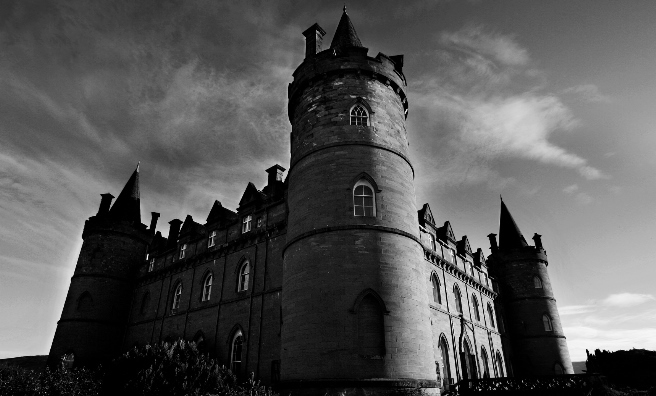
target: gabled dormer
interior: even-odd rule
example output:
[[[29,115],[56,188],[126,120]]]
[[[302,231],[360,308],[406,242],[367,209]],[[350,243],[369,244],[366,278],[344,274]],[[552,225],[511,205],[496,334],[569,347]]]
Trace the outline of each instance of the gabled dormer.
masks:
[[[186,241],[194,238],[200,235],[204,234],[205,230],[204,231],[204,226],[194,221],[191,215],[187,215],[180,231],[179,237],[180,241]]]
[[[265,195],[256,188],[253,183],[249,182],[244,193],[243,194],[237,210],[239,214],[246,209],[259,206],[265,199]]]
[[[449,221],[446,221],[442,227],[437,228],[437,238],[445,242],[449,241],[455,244],[456,242],[455,236],[453,230]]]
[[[426,227],[426,224],[428,224],[435,228],[435,221],[433,215],[429,206],[426,202],[418,212],[418,216],[419,222],[422,227]]]
[[[213,224],[221,223],[222,225],[228,223],[235,221],[238,217],[236,213],[222,206],[221,201],[215,200],[206,220],[206,226],[215,225]]]
[[[461,240],[457,242],[457,251],[460,255],[472,257],[472,251],[467,236],[465,236],[467,235],[463,236]]]

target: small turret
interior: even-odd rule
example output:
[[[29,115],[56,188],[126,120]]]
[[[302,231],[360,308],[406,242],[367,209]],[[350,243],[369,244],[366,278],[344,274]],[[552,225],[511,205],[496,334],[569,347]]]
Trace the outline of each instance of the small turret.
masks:
[[[139,175],[139,166],[138,164],[135,170],[119,195],[110,211],[110,216],[117,221],[124,221],[136,223],[141,223],[140,206]]]
[[[346,7],[344,5],[343,13],[339,22],[331,43],[330,48],[338,52],[344,49],[352,47],[363,47],[363,46],[346,11]]]
[[[542,375],[553,375],[561,373],[572,374],[573,370],[568,351],[547,269],[547,257],[539,234],[534,235],[535,246],[529,246],[504,202],[501,201],[499,228],[499,247],[495,246],[494,234],[489,235],[493,251],[488,260],[491,275],[495,276],[500,284],[501,296],[501,304],[497,306],[497,312],[505,318],[504,350],[507,354],[506,361],[514,371],[515,376],[520,377]]]

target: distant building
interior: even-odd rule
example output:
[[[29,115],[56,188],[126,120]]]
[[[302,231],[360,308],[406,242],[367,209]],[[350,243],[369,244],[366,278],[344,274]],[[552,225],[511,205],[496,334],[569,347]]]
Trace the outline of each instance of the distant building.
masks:
[[[408,105],[402,55],[368,57],[345,10],[328,50],[320,50],[325,31],[316,23],[306,31],[305,61],[295,70],[289,89],[289,118],[292,125],[290,170],[285,181],[279,164],[268,169],[268,183],[261,191],[249,182],[235,212],[215,202],[205,222],[171,220],[167,239],[155,230],[159,214],[153,213],[149,228],[141,223],[138,166],[112,206],[111,194],[103,194],[98,213],[87,220],[82,237],[84,241],[50,353],[51,363],[63,356],[75,364],[91,364],[114,357],[130,347],[183,337],[195,341],[241,375],[253,372],[266,383],[278,383],[299,393],[316,394],[350,388],[376,389],[381,393],[418,387],[435,392],[444,385],[466,378],[571,374],[573,370],[547,270],[547,257],[539,235],[533,236],[534,246],[529,246],[503,202],[501,206],[499,241],[490,233],[492,255],[486,258],[481,249],[473,251],[466,236],[457,239],[449,222],[437,223],[427,203],[418,211],[415,205],[414,170],[409,157],[406,124]]]

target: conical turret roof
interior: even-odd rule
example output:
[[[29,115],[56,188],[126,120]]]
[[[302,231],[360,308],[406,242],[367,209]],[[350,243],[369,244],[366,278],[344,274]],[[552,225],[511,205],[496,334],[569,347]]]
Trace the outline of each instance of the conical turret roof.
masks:
[[[513,218],[503,200],[501,200],[500,222],[499,229],[499,250],[505,250],[525,247],[529,246],[526,241]]]
[[[114,203],[110,211],[110,215],[114,220],[141,223],[140,208],[139,174],[139,166],[138,164],[135,170]]]
[[[340,20],[331,43],[330,49],[339,50],[350,47],[363,47],[351,21],[346,12],[346,8],[345,6]]]

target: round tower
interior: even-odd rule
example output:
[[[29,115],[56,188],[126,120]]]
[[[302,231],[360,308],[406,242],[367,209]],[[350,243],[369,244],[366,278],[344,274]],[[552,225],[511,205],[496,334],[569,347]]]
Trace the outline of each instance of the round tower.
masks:
[[[50,365],[57,364],[63,356],[72,365],[92,365],[117,356],[121,349],[132,292],[132,276],[136,267],[144,261],[147,246],[152,238],[152,232],[141,223],[139,195],[139,177],[138,166],[110,210],[111,201],[114,197],[110,194],[102,194],[102,199],[98,213],[86,221],[82,237],[83,243],[50,351],[48,361]]]
[[[296,393],[318,394],[354,391],[359,388],[376,395],[419,387],[430,393],[437,389],[430,322],[426,311],[428,295],[420,267],[423,262],[423,251],[420,243],[413,181],[414,171],[409,159],[405,118],[407,113],[406,80],[402,71],[403,57],[379,54],[369,58],[344,10],[329,50],[320,51],[324,31],[316,24],[306,30],[306,58],[294,73],[294,80],[289,86],[289,117],[292,127],[288,198],[287,242],[283,253],[284,261],[282,297],[281,378],[285,387],[296,388]]]
[[[543,248],[540,235],[536,234],[533,238],[536,246],[529,246],[503,201],[501,201],[499,243],[497,247],[494,234],[490,235],[492,246],[492,254],[487,261],[491,272],[498,280],[501,290],[501,310],[505,318],[505,331],[511,346],[511,360],[515,376],[520,377],[548,375],[570,374],[574,373],[547,269],[548,264],[546,252]]]

